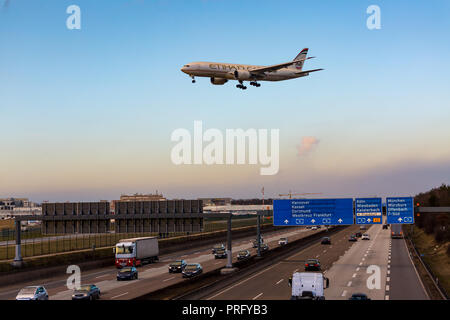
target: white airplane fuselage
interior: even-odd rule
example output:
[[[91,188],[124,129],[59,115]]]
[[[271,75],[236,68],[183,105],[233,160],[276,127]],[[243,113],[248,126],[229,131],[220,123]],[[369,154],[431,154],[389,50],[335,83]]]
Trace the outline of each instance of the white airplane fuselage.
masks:
[[[248,73],[248,79],[245,75],[245,71],[263,67],[263,66],[224,63],[210,62],[193,62],[183,67],[181,71],[193,77],[207,77],[217,79],[237,80],[250,81],[254,80],[263,81],[278,81],[298,78],[308,75],[304,74],[298,75],[293,69],[283,68],[278,70],[265,72],[264,75],[258,76],[253,76]],[[240,79],[237,79],[234,73],[236,71],[240,72],[243,71],[244,77]]]

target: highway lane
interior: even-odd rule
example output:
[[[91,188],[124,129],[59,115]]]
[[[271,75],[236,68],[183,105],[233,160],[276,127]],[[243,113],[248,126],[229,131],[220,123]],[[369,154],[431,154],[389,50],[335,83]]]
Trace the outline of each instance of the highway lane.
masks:
[[[117,269],[113,266],[105,268],[101,268],[87,272],[82,272],[82,283],[94,283],[102,290],[102,299],[129,299],[147,292],[158,289],[182,280],[180,274],[169,274],[167,268],[168,263],[177,259],[184,259],[190,262],[198,262],[202,263],[205,272],[225,265],[227,260],[215,260],[212,254],[210,246],[203,246],[193,250],[186,250],[166,255],[160,257],[160,262],[139,268],[139,279],[131,282],[117,282],[116,277]],[[0,299],[14,299],[18,291],[23,287],[27,285],[44,285],[49,291],[50,299],[69,299],[72,292],[66,288],[66,282],[67,276],[62,275],[53,278],[45,279],[40,279],[24,284],[19,284],[5,288],[0,289]],[[286,235],[291,240],[293,240],[321,230],[313,231],[302,228],[273,231],[263,235],[269,243],[269,247],[276,245],[279,238]],[[250,249],[251,245],[251,240],[255,237],[247,237],[233,241],[233,256],[235,257],[238,251],[244,249]],[[254,255],[256,250],[252,250]]]
[[[428,300],[429,298],[424,288],[421,280],[411,259],[404,239],[391,239],[391,248],[392,258],[390,262],[390,281],[388,293],[390,300]]]
[[[373,225],[368,230],[363,232],[370,234],[370,240],[363,240],[359,239],[326,273],[326,277],[330,278],[330,288],[325,290],[325,297],[329,300],[346,300],[354,293],[364,293],[373,300],[383,300],[386,298],[385,289],[388,288],[386,282],[388,274],[389,252],[390,234],[389,230],[382,229],[382,225]],[[367,285],[368,278],[371,277],[375,268],[379,268],[379,282],[370,282],[371,288],[369,289]]]
[[[289,300],[291,296],[291,290],[286,281],[297,271],[304,272],[304,260],[311,258],[317,258],[321,261],[322,270],[326,270],[346,252],[353,244],[348,241],[348,236],[358,230],[360,226],[351,226],[330,236],[332,245],[323,245],[318,242],[303,249],[283,260],[261,271],[251,275],[231,285],[205,297],[206,300]]]

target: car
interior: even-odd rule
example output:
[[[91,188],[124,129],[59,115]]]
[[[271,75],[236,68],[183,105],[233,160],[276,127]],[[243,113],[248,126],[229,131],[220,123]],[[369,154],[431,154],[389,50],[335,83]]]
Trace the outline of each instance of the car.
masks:
[[[100,290],[97,286],[93,284],[88,284],[90,285],[82,285],[77,289],[75,289],[73,294],[72,295],[72,300],[93,300],[100,299],[101,294]]]
[[[366,233],[362,235],[361,240],[370,240],[370,235]]]
[[[138,272],[136,268],[134,267],[124,267],[118,271],[117,275],[117,279],[118,281],[125,280],[129,280],[138,279]]]
[[[387,224],[383,224],[382,229],[388,229],[388,225]]]
[[[223,244],[218,244],[214,246],[212,250],[212,254],[215,254],[217,250],[225,250],[225,245]]]
[[[323,237],[321,241],[321,244],[330,244],[331,246],[331,239],[328,237]]]
[[[361,225],[363,226],[360,226],[360,230],[367,230],[367,227],[365,225]]]
[[[305,271],[319,271],[321,270],[321,266],[319,260],[317,259],[307,259],[305,263]]]
[[[256,238],[254,241],[253,239],[253,248],[257,248],[258,246],[258,242]],[[264,241],[263,237],[260,237],[260,242],[261,240],[260,244],[261,246],[263,245]]]
[[[355,293],[348,299],[351,300],[371,300],[366,294],[362,293]]]
[[[184,268],[185,268],[187,264],[185,260],[176,260],[175,262],[171,263],[168,267],[169,273],[181,273]]]
[[[355,242],[357,241],[357,239],[355,235],[350,235],[348,241]]]
[[[43,286],[28,286],[20,290],[16,297],[16,300],[48,300],[48,294],[46,290]]]
[[[278,242],[278,243],[280,246],[287,245],[288,243],[288,239],[285,237],[281,238],[280,238]]]
[[[227,258],[227,253],[225,249],[220,249],[222,250],[216,250],[215,255],[214,253],[215,259],[217,259]]]
[[[244,260],[250,258],[251,255],[249,250],[243,250],[239,251],[237,256],[237,260]]]
[[[317,230],[319,228],[316,226],[314,226],[310,229],[313,230]]]
[[[263,243],[260,247],[260,252],[265,252],[269,250],[269,246],[268,245],[264,243],[264,245]]]
[[[186,264],[188,265],[183,269],[182,273],[182,277],[185,278],[189,278],[194,277],[201,274],[203,271],[203,270],[202,266],[198,263],[194,263],[190,264]]]
[[[357,232],[356,231],[355,236],[359,238],[362,237],[362,233],[361,232]]]

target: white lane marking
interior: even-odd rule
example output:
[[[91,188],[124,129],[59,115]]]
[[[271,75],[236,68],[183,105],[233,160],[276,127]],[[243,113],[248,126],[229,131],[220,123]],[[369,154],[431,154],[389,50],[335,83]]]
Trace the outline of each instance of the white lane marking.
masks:
[[[390,270],[387,270],[387,274],[390,274]]]
[[[241,281],[227,288],[208,298],[205,300],[210,300],[232,289],[237,286],[242,284],[258,276],[263,273],[268,271],[281,264],[281,262],[275,264],[268,268],[257,273],[252,276]],[[293,272],[295,272],[299,269],[295,269],[297,270]]]
[[[300,269],[296,269],[295,268],[294,273],[298,271]]]
[[[385,291],[389,291],[390,288],[389,285],[386,285],[386,287]]]
[[[390,277],[387,277],[386,280],[386,282],[390,282]]]
[[[127,292],[113,297],[110,299],[114,299],[125,295],[129,293]]]
[[[352,276],[352,278],[355,278],[357,274],[355,272]]]
[[[352,281],[349,281],[347,285],[347,287],[351,287]]]
[[[360,269],[360,267],[357,267],[356,269],[357,273]]]
[[[222,261],[221,261],[214,263],[214,265],[217,265],[222,263]]]
[[[344,297],[346,295],[347,291],[345,290],[343,291],[341,296]]]
[[[362,258],[362,261],[365,261],[365,258]]]
[[[359,266],[363,266],[361,265],[364,263],[360,262]]]
[[[176,277],[172,277],[170,278],[169,278],[162,280],[163,282],[171,280],[175,278]]]
[[[106,275],[97,276],[96,279],[99,278],[104,277],[110,275],[108,274],[104,274]]]
[[[285,279],[280,279],[277,283],[276,281],[276,285],[277,285],[283,281]]]
[[[389,300],[389,295],[386,295],[385,298],[385,300]]]
[[[328,250],[323,250],[323,254],[324,253]]]
[[[259,294],[253,298],[251,299],[254,300],[255,300],[259,298],[263,293],[261,293]]]

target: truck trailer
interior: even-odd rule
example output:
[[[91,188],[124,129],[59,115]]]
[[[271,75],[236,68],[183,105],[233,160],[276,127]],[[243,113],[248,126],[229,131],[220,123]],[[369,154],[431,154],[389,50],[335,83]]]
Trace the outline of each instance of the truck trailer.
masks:
[[[150,263],[158,260],[159,250],[158,241],[157,237],[141,237],[139,238],[123,239],[119,241],[113,249],[115,254],[115,264],[117,268],[121,268],[127,266],[140,266],[146,263]]]
[[[391,237],[392,239],[399,238],[403,238],[402,225],[400,224],[391,224]]]

